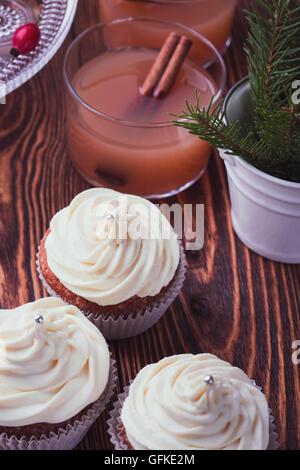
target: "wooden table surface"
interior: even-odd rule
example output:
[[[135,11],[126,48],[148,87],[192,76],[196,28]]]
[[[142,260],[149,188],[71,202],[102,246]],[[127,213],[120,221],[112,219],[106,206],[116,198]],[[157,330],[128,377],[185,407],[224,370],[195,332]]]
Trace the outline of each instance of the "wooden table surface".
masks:
[[[110,347],[118,367],[118,391],[122,390],[143,366],[172,354],[208,352],[215,354],[243,369],[263,387],[275,418],[282,449],[300,449],[300,367],[292,363],[292,342],[300,338],[300,265],[286,265],[268,261],[248,250],[234,234],[231,223],[229,198],[225,171],[221,159],[213,155],[208,170],[201,180],[177,198],[180,203],[205,203],[205,247],[199,252],[187,252],[188,272],[183,291],[159,323],[146,333],[129,340],[110,342]],[[7,104],[0,107],[0,308],[12,308],[46,295],[35,269],[36,248],[53,215],[70,202],[75,195],[89,186],[74,170],[68,156],[65,129],[65,113],[62,65],[65,52],[72,39],[87,27],[100,19],[97,0],[79,0],[78,11],[71,31],[63,46],[48,66],[28,83],[7,97]],[[228,88],[248,72],[242,46],[248,28],[241,10],[248,2],[240,0],[233,28],[233,42],[225,57],[228,73]],[[106,427],[107,413],[104,413],[80,445],[79,449],[111,449]],[[176,202],[176,197],[167,201]]]

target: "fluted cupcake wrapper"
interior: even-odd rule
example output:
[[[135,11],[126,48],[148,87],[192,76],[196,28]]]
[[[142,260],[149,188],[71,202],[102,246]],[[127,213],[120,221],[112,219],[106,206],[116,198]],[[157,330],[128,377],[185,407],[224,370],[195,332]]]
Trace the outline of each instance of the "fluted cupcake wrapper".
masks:
[[[107,340],[114,340],[127,338],[135,336],[144,332],[156,324],[178,295],[183,285],[185,279],[186,267],[184,251],[180,244],[180,260],[178,268],[174,278],[170,286],[162,296],[154,302],[145,308],[136,310],[132,313],[126,314],[126,318],[121,315],[103,315],[81,310],[91,322],[97,326]],[[38,251],[36,261],[38,273],[41,280],[48,293],[52,296],[60,297],[48,284],[41,272],[39,261],[39,248]]]
[[[108,433],[110,437],[110,440],[116,450],[128,450],[128,447],[124,441],[123,434],[121,419],[121,413],[124,402],[127,397],[129,393],[129,386],[125,386],[124,391],[120,393],[117,397],[116,401],[114,402],[113,407],[109,414],[109,420],[107,421],[108,429]]]
[[[276,433],[275,419],[272,414],[272,410],[270,408],[268,409],[269,413],[269,436],[270,434],[268,450],[275,450],[279,449],[280,446],[279,441],[279,436],[277,432]],[[252,380],[253,385],[259,390],[262,391],[262,387],[258,386],[253,378]]]
[[[73,450],[83,438],[93,423],[97,420],[112,398],[116,384],[117,376],[115,361],[111,358],[110,360],[111,364],[108,382],[106,387],[100,398],[95,402],[90,405],[86,412],[71,424],[61,428],[55,433],[51,431],[40,436],[33,435],[29,438],[25,436],[19,438],[12,434],[9,436],[5,433],[0,433],[0,450]]]
[[[129,386],[125,386],[123,392],[118,395],[117,399],[114,403],[113,407],[109,415],[109,419],[107,422],[108,428],[108,432],[110,436],[110,440],[116,450],[128,450],[128,447],[124,440],[124,434],[121,419],[121,413],[124,402],[127,397],[129,393]],[[271,409],[269,409],[269,443],[268,450],[276,450],[279,448],[278,435],[276,431],[275,422]],[[254,380],[252,380],[254,386],[260,390],[263,389],[261,387],[257,386]]]

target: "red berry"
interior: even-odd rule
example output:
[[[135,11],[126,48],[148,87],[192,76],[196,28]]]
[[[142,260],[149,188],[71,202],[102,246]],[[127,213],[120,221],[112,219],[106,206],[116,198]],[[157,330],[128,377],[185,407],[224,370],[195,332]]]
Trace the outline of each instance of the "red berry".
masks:
[[[17,56],[20,54],[26,54],[30,52],[35,49],[39,42],[40,38],[40,32],[39,27],[35,24],[29,23],[18,28],[15,32],[13,36],[11,53],[13,56]]]

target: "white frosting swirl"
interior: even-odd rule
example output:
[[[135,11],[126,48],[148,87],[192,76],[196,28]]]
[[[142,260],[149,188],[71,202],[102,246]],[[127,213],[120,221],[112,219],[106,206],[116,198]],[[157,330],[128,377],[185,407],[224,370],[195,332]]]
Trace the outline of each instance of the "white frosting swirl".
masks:
[[[49,297],[24,305],[12,310],[0,310],[0,426],[22,426],[37,423],[59,423],[71,418],[100,397],[107,384],[110,365],[108,346],[100,331],[74,306],[67,305],[58,299]],[[43,320],[40,324],[35,319],[42,315]]]
[[[179,249],[177,237],[168,221],[154,204],[140,197],[129,195],[124,195],[109,189],[95,188],[83,192],[73,199],[70,205],[56,214],[50,224],[51,231],[45,242],[48,266],[64,286],[74,293],[101,306],[116,305],[134,296],[143,297],[157,295],[173,278],[179,263]]]
[[[129,395],[124,402],[121,414],[121,420],[125,428],[128,439],[135,450],[163,450],[188,449],[192,450],[227,449],[235,450],[242,449],[253,449],[262,450],[267,448],[269,440],[269,418],[267,401],[263,393],[255,387],[244,372],[210,354],[185,354],[166,358],[155,364],[148,365],[140,371],[130,387]],[[211,375],[215,380],[211,386],[204,381],[205,377]]]

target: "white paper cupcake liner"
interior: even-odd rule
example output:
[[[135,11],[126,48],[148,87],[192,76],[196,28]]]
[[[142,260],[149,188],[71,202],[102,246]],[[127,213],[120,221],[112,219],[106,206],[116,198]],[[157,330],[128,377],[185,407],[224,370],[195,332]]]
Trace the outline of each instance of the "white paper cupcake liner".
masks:
[[[150,328],[159,321],[162,316],[178,295],[183,285],[185,279],[186,267],[184,251],[180,244],[180,262],[176,273],[171,285],[161,297],[146,308],[140,309],[126,315],[126,318],[121,316],[114,316],[107,314],[102,316],[91,312],[80,310],[86,315],[88,319],[98,327],[107,340],[114,340],[127,338],[135,336],[144,332]],[[39,246],[36,260],[37,268],[40,278],[49,295],[61,298],[47,283],[41,271],[39,261]]]
[[[83,438],[93,423],[97,420],[108,404],[113,395],[117,379],[115,361],[111,358],[111,364],[108,382],[106,388],[99,399],[90,406],[85,414],[76,419],[74,423],[68,424],[65,428],[61,428],[55,433],[51,431],[39,437],[33,436],[29,439],[26,437],[18,438],[13,435],[9,436],[5,433],[0,433],[0,450],[73,450]]]
[[[110,417],[107,422],[108,428],[108,432],[110,436],[110,440],[116,450],[128,450],[128,447],[124,441],[123,434],[121,419],[121,412],[123,404],[129,393],[129,386],[126,386],[123,392],[119,394],[117,398],[109,415]],[[269,445],[267,450],[276,450],[279,448],[278,435],[276,431],[275,422],[271,409],[269,409]],[[257,386],[253,379],[253,385],[260,390],[262,390],[261,387]]]

